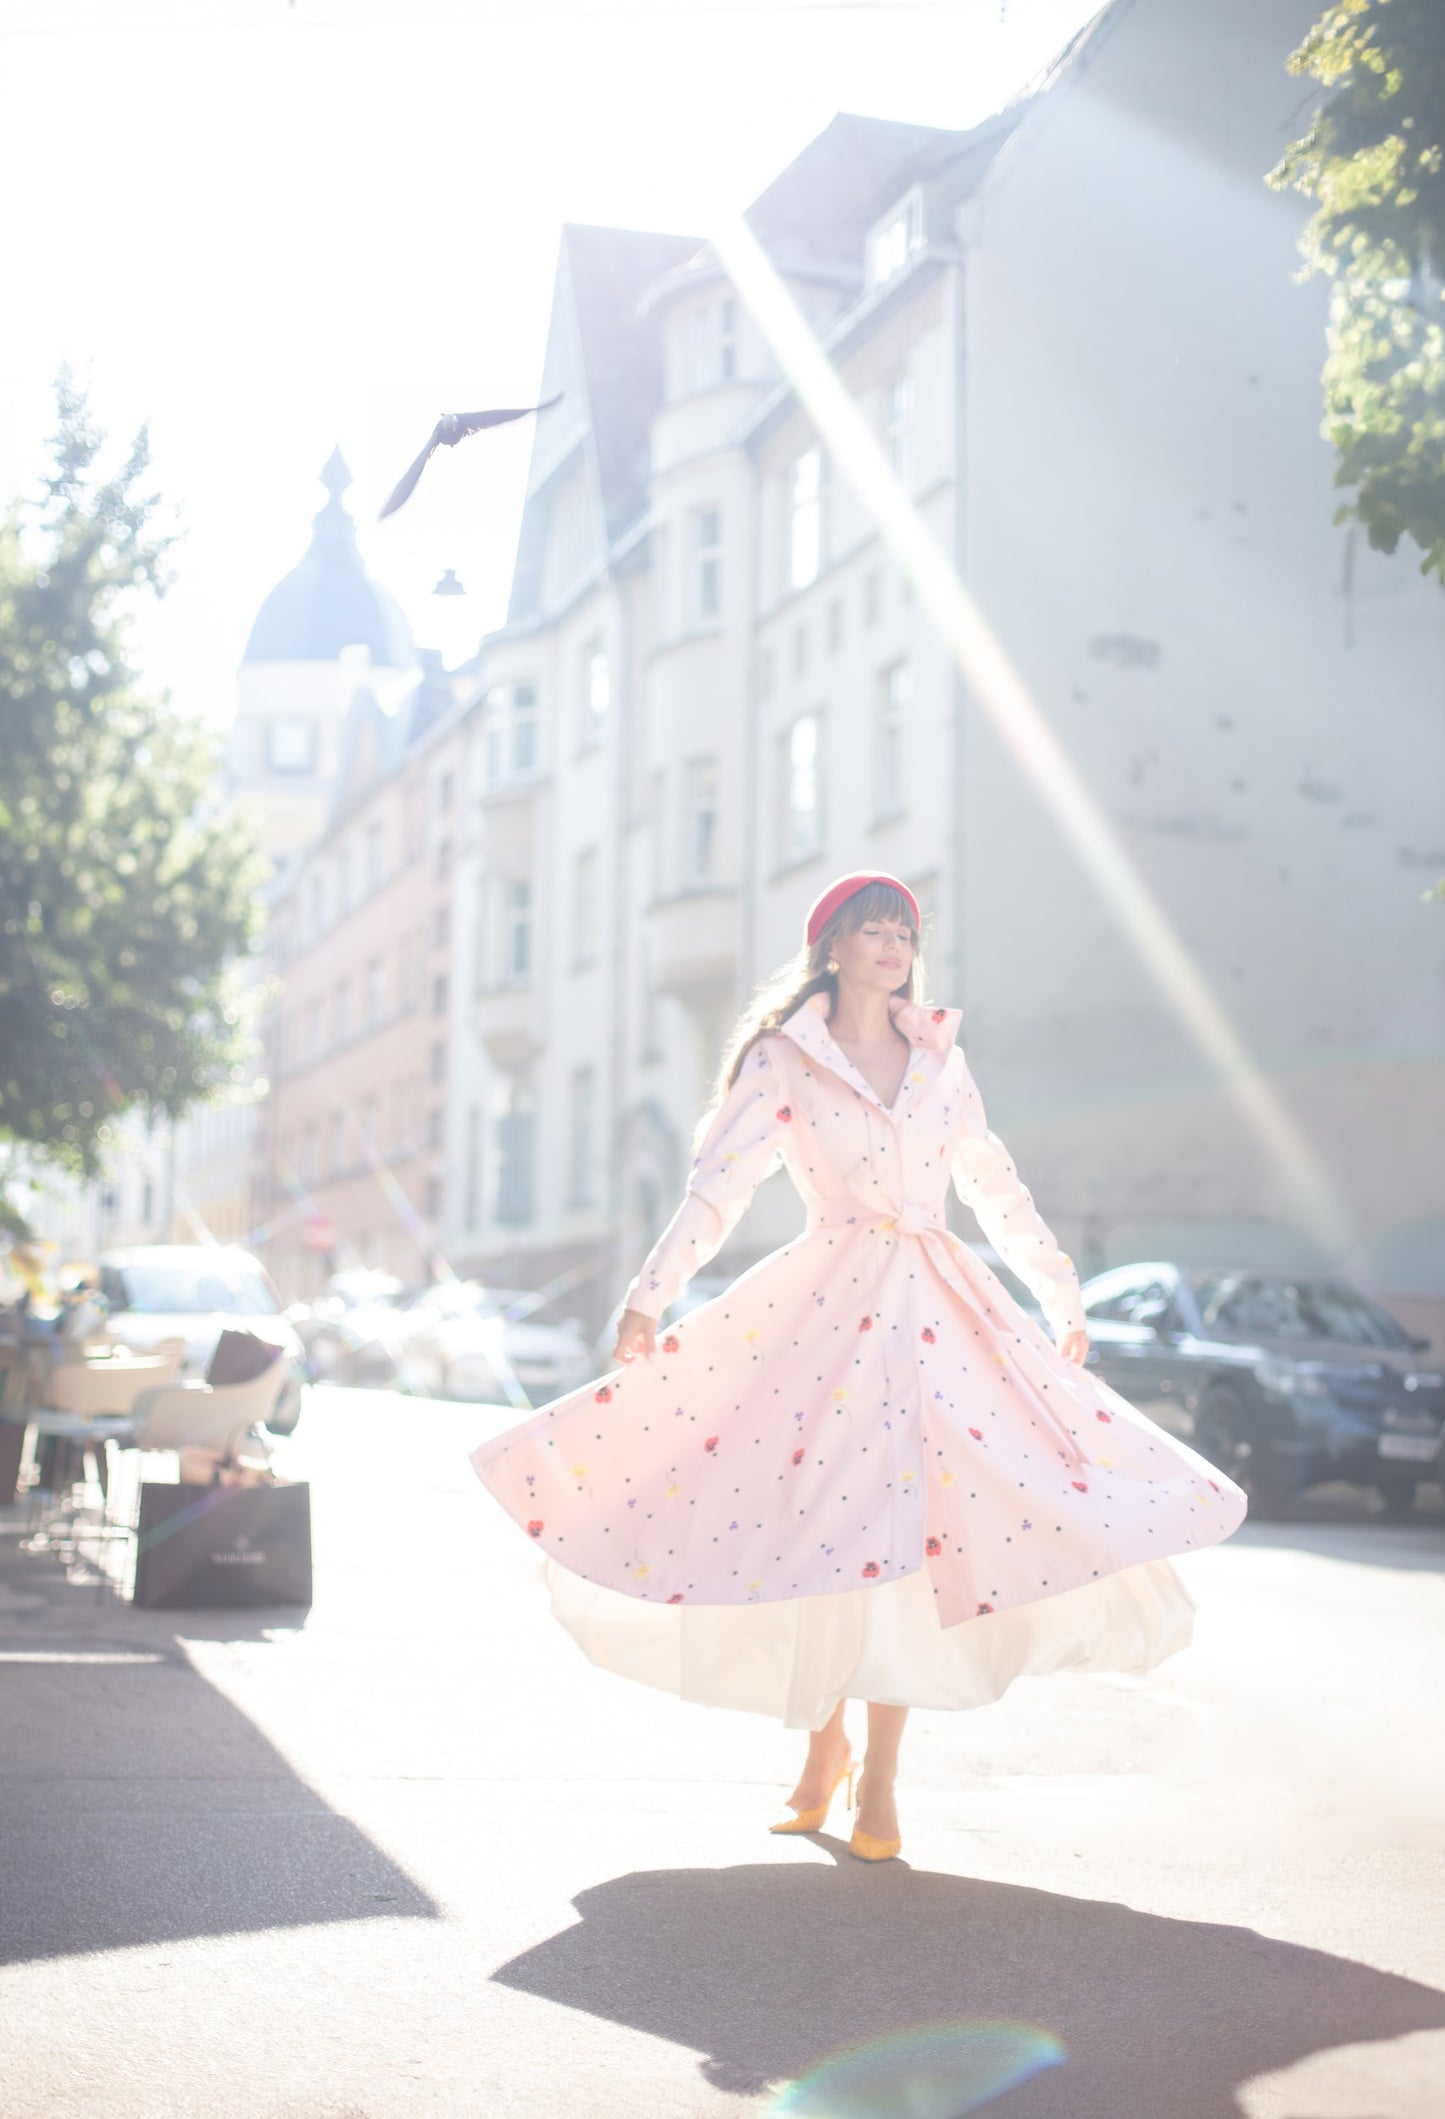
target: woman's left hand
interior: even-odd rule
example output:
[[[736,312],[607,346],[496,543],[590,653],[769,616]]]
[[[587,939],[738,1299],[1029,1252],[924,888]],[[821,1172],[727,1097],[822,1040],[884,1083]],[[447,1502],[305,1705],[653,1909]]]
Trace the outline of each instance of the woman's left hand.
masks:
[[[1090,1348],[1090,1342],[1087,1332],[1083,1330],[1075,1330],[1068,1333],[1059,1344],[1058,1350],[1065,1359],[1080,1365],[1084,1363]]]

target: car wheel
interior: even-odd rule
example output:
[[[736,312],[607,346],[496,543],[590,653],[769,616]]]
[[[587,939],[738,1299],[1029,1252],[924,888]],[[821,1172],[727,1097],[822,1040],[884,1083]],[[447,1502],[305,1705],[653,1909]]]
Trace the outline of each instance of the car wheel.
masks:
[[[1416,1497],[1417,1481],[1412,1478],[1383,1480],[1376,1483],[1376,1489],[1382,1499],[1386,1516],[1396,1521],[1408,1518],[1413,1512]]]
[[[1228,1474],[1247,1493],[1250,1514],[1262,1520],[1287,1520],[1292,1512],[1296,1496],[1294,1481],[1288,1472],[1266,1454],[1239,1443],[1247,1418],[1243,1403],[1234,1391],[1220,1387],[1206,1394],[1196,1425],[1195,1447]]]

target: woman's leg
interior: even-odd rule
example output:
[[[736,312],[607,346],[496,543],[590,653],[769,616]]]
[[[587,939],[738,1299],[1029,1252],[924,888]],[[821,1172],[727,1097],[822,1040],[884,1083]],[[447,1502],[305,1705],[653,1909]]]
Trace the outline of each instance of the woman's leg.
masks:
[[[907,1707],[868,1703],[868,1739],[863,1771],[859,1782],[857,1822],[860,1829],[874,1838],[891,1839],[898,1834],[894,1789],[901,1740],[908,1712]]]
[[[826,1800],[843,1766],[849,1749],[844,1722],[844,1702],[840,1703],[821,1730],[810,1732],[807,1757],[795,1789],[788,1799],[788,1806],[798,1811],[815,1808]]]

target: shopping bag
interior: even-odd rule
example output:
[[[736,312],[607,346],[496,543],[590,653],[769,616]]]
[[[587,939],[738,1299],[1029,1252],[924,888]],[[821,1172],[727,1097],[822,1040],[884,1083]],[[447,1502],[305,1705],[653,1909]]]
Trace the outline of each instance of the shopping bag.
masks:
[[[313,1597],[309,1483],[243,1487],[145,1482],[141,1483],[134,1604],[148,1609],[232,1608],[284,1604],[309,1605]]]

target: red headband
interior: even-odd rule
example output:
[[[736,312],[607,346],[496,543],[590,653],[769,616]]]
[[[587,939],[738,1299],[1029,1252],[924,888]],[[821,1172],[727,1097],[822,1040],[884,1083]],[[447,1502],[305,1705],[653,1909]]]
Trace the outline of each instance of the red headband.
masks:
[[[812,946],[830,918],[846,900],[870,884],[877,883],[887,885],[905,899],[912,911],[915,928],[921,929],[921,919],[918,904],[912,892],[894,876],[879,871],[849,875],[838,879],[815,900],[807,916],[805,931],[806,944]]]

